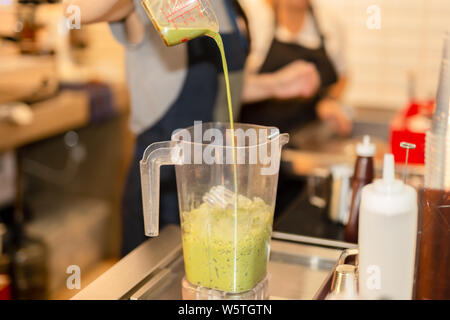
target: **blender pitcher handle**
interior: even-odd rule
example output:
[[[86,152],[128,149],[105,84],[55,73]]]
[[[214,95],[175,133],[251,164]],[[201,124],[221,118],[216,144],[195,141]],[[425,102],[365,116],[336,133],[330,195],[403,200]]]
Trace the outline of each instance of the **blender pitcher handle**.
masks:
[[[280,146],[282,147],[286,145],[289,141],[290,139],[290,135],[287,133],[282,133],[284,134],[280,134]]]
[[[150,237],[156,237],[159,233],[159,211],[160,189],[160,167],[163,165],[170,165],[181,164],[180,148],[178,147],[176,142],[170,141],[168,142],[160,142],[150,145],[144,152],[143,158],[140,162],[140,167],[141,181],[143,213],[145,230],[145,234]]]

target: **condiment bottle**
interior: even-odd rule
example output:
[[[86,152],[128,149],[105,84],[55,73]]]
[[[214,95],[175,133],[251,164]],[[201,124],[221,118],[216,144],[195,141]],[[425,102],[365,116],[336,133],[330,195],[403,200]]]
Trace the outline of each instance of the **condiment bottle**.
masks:
[[[9,272],[9,257],[5,254],[3,254],[3,238],[7,231],[4,224],[0,223],[0,300],[11,300],[11,292]]]
[[[411,299],[412,295],[418,209],[417,204],[417,195],[416,190],[400,181],[395,179],[394,158],[393,154],[386,154],[384,158],[383,177],[372,184],[365,186],[362,191],[361,197],[359,229],[359,293],[363,299]]]
[[[426,133],[425,162],[425,189],[421,191],[421,208],[419,218],[417,260],[416,283],[416,299],[431,300],[450,300],[450,230],[449,226],[450,218],[450,87],[450,30],[445,35],[445,42],[435,109],[431,129]]]
[[[357,158],[351,185],[352,185],[352,193],[349,216],[345,231],[345,241],[353,243],[357,243],[358,239],[358,226],[361,191],[365,185],[372,183],[374,176],[374,164],[373,159],[376,149],[375,145],[370,140],[370,138],[367,134],[363,139],[363,143],[359,143],[356,148]]]

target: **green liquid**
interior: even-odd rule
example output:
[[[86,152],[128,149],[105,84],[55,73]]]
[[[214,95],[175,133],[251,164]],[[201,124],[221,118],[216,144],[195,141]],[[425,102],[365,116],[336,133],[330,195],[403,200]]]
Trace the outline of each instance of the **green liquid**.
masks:
[[[182,227],[183,234],[182,239],[185,264],[186,277],[193,284],[222,291],[238,293],[248,291],[264,278],[267,272],[267,265],[269,257],[271,233],[273,218],[273,208],[269,207],[262,199],[256,198],[245,202],[240,200],[238,209],[239,213],[237,222],[234,209],[213,208],[204,203],[190,212],[183,212]],[[235,230],[237,226],[237,234]]]
[[[236,155],[234,133],[234,120],[229,79],[228,68],[222,39],[219,33],[204,29],[186,28],[169,28],[165,27],[161,28],[158,25],[158,29],[165,43],[169,46],[176,45],[190,40],[202,35],[207,35],[214,39],[219,49],[221,56],[226,86],[227,100],[231,133],[232,137],[233,156],[234,174],[234,181],[235,193],[238,194],[237,185],[237,176]]]
[[[191,283],[206,287],[229,292],[242,292],[252,289],[257,283],[263,279],[267,271],[273,215],[273,209],[268,207],[261,199],[255,199],[252,203],[238,204],[238,197],[235,197],[234,208],[228,209],[212,208],[205,204],[189,212],[183,213],[182,225],[183,233],[183,248],[185,263],[186,277]],[[234,121],[227,63],[222,39],[219,33],[203,29],[181,28],[176,29],[160,28],[160,32],[167,45],[175,45],[202,35],[207,35],[214,39],[220,51],[225,79],[231,135],[232,139],[234,192],[238,195],[237,169]]]
[[[204,29],[186,28],[174,28],[160,27],[156,25],[165,43],[169,46],[176,45],[190,40],[202,35],[207,35],[214,39],[219,49],[221,56],[226,86],[227,99],[231,134],[232,138],[234,174],[234,183],[235,193],[238,194],[237,181],[237,172],[234,127],[234,120],[229,80],[228,67],[226,58],[222,39],[219,33]]]
[[[257,282],[253,282],[251,277],[248,279],[252,285],[250,288],[246,288],[246,278],[241,278],[242,273],[242,269],[247,270],[239,261],[239,247],[242,246],[242,241],[239,243],[238,234],[239,233],[238,226],[238,210],[242,214],[238,207],[238,195],[237,170],[237,162],[235,140],[234,123],[234,119],[232,106],[231,93],[229,81],[228,67],[222,39],[219,33],[215,32],[210,32],[207,34],[214,39],[219,49],[221,55],[225,80],[230,124],[232,145],[233,163],[233,172],[235,197],[234,212],[234,229],[232,233],[234,236],[234,240],[232,248],[234,253],[233,268],[223,268],[226,270],[232,271],[233,279],[228,279],[233,281],[229,283],[233,285],[225,290],[225,286],[221,289],[219,284],[215,283],[219,290],[234,292],[242,292],[251,289],[262,277]],[[249,267],[246,274],[252,272]],[[211,247],[214,248],[214,247],[211,243]],[[210,284],[214,286],[214,283]]]
[[[219,33],[213,32],[209,32],[208,35],[212,37],[215,41],[220,51],[222,60],[224,74],[226,86],[227,97],[229,116],[230,126],[232,139],[233,157],[233,162],[234,184],[235,194],[238,195],[237,172],[236,149],[235,142],[234,123],[234,119],[232,106],[231,93],[229,81],[228,68],[224,48],[222,39]],[[235,209],[237,209],[237,197],[235,197],[236,202],[235,203]]]
[[[199,36],[204,35],[208,33],[208,31],[204,29],[181,28],[176,29],[172,28],[163,27],[158,29],[162,38],[166,44],[166,45],[171,46],[186,42]]]

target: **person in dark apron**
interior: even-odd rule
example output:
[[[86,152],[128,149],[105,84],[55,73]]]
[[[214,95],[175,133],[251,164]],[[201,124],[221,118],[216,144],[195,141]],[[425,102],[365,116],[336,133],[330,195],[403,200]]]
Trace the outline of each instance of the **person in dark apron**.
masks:
[[[268,97],[260,101],[244,104],[241,111],[240,118],[241,122],[258,124],[277,127],[282,132],[296,132],[310,123],[320,118],[328,121],[326,108],[330,105],[334,108],[337,104],[335,97],[331,96],[332,88],[339,80],[337,71],[326,49],[325,38],[313,9],[308,0],[273,0],[272,4],[275,12],[278,5],[292,5],[292,1],[298,1],[294,4],[298,6],[303,5],[311,17],[316,31],[320,39],[320,45],[315,48],[306,47],[296,42],[283,42],[277,39],[275,33],[265,59],[257,72],[260,75],[274,75],[284,68],[288,68],[294,64],[302,62],[314,65],[320,76],[320,87],[308,98],[295,97],[287,99],[281,99],[277,97]],[[286,210],[292,201],[297,198],[304,188],[304,182],[293,178],[282,170],[280,172],[277,197],[276,217]],[[344,120],[344,133],[348,133]],[[321,104],[326,107],[320,111]],[[333,109],[331,118],[335,114]],[[285,7],[283,9],[290,9]]]
[[[338,81],[338,75],[334,66],[325,48],[325,38],[321,31],[316,17],[312,7],[308,7],[320,37],[320,46],[316,49],[312,49],[299,44],[282,42],[274,38],[264,62],[258,71],[259,74],[271,74],[296,61],[304,61],[313,64],[316,68],[320,76],[321,82],[320,86],[315,95],[307,99],[297,98],[285,99],[269,98],[262,101],[244,104],[241,111],[240,120],[242,122],[269,125],[277,127],[283,132],[291,132],[296,129],[302,127],[318,118],[316,107],[320,100],[328,97],[328,91],[330,87]]]

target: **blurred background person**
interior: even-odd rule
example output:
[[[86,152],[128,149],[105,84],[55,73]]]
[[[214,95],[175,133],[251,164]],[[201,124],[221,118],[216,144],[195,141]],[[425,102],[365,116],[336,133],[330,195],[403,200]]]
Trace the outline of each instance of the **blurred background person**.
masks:
[[[292,132],[317,119],[324,120],[331,123],[336,132],[341,135],[346,135],[350,133],[352,126],[350,118],[344,111],[340,103],[340,99],[344,91],[347,82],[345,61],[345,42],[344,32],[335,18],[329,13],[322,10],[315,10],[310,0],[244,0],[243,4],[249,20],[252,44],[250,55],[247,62],[245,84],[243,94],[244,105],[241,114],[241,121],[245,122],[276,126],[283,132]],[[320,76],[321,84],[319,90],[307,99],[299,96],[290,96],[279,94],[277,87],[284,87],[283,94],[302,85],[291,77],[296,67],[307,64],[317,69]],[[256,91],[254,83],[264,83],[267,90]],[[309,84],[302,84],[307,89]]]
[[[268,125],[279,128],[281,132],[288,132],[292,135],[290,145],[296,148],[311,144],[318,134],[315,124],[319,119],[325,122],[331,129],[318,128],[321,135],[339,134],[346,137],[352,130],[352,121],[343,109],[340,100],[345,88],[347,80],[346,74],[344,33],[335,17],[323,10],[316,11],[309,0],[246,0],[242,2],[249,21],[251,40],[251,50],[246,66],[242,108],[240,116],[240,122]],[[304,188],[304,181],[293,178],[292,174],[280,170],[276,217],[284,212]],[[292,95],[292,91],[299,87],[309,88],[314,83],[301,83],[296,81],[295,70],[302,66],[316,69],[320,77],[320,88],[307,96]],[[254,90],[264,86],[266,90]],[[284,88],[281,95],[278,88]],[[289,91],[290,95],[282,95]]]

